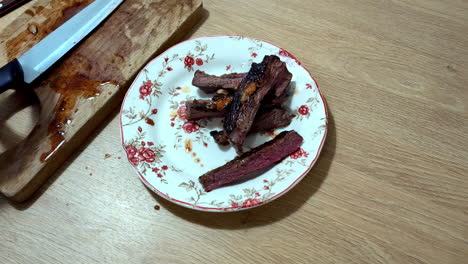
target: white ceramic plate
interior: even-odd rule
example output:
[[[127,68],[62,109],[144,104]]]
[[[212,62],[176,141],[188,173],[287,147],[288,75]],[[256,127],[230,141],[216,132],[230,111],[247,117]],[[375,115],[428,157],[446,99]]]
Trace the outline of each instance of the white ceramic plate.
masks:
[[[122,142],[129,161],[145,185],[159,195],[182,206],[203,211],[235,211],[258,206],[267,203],[284,194],[298,183],[309,171],[317,159],[325,140],[327,129],[327,109],[323,98],[316,83],[308,71],[288,52],[274,45],[255,39],[239,36],[214,36],[194,39],[183,42],[169,49],[146,65],[138,75],[125,96],[120,115]],[[232,72],[247,72],[252,62],[260,62],[264,56],[276,54],[287,63],[287,68],[293,75],[291,86],[292,95],[289,101],[285,104],[295,116],[289,126],[271,133],[257,134],[248,137],[244,146],[248,149],[269,140],[283,130],[296,130],[305,139],[301,149],[258,177],[242,183],[221,188],[206,193],[198,181],[199,176],[233,159],[237,155],[232,147],[220,148],[210,136],[209,131],[222,127],[220,119],[196,121],[197,123],[186,121],[184,101],[195,98],[210,98],[191,84],[194,71],[199,69],[211,74],[219,75]]]

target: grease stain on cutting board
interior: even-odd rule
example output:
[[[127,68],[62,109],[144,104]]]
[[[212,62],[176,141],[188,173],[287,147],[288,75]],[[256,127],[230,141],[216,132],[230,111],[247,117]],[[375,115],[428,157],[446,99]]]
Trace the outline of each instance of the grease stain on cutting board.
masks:
[[[33,15],[34,17],[35,13],[33,10],[29,9],[28,8],[25,12],[25,14],[26,14],[32,17]]]
[[[123,54],[130,54],[142,46],[138,43],[133,43],[131,39],[124,35],[120,35],[119,38],[113,38],[112,45],[105,45],[95,46],[96,42],[108,40],[103,36],[111,35],[115,30],[115,24],[111,25],[105,23],[97,29],[98,33],[91,35],[87,42],[81,45],[73,52],[73,56],[66,58],[58,68],[49,76],[49,80],[44,81],[40,86],[48,86],[60,95],[55,110],[55,116],[49,127],[48,135],[50,143],[50,150],[42,154],[40,158],[40,162],[45,162],[64,143],[65,139],[64,135],[65,131],[63,124],[65,120],[70,119],[70,116],[78,111],[75,107],[78,100],[81,98],[94,100],[99,94],[109,94],[101,89],[109,84],[116,86],[118,90],[121,83],[126,81],[125,73],[121,72],[121,64],[126,62]],[[120,7],[121,11],[113,15],[113,21],[121,21],[123,24],[139,9],[125,2]],[[63,106],[64,111],[57,111],[59,104]],[[118,59],[119,63],[102,63],[102,62],[117,61]],[[85,1],[77,1],[82,3]],[[99,57],[99,61],[95,59]]]
[[[53,120],[49,125],[48,131],[50,143],[50,150],[42,154],[40,158],[41,163],[47,161],[65,141],[65,137],[66,125],[70,124],[72,120],[71,116],[79,98],[89,99],[93,99],[101,94],[101,89],[103,85],[113,84],[118,87],[118,83],[114,81],[104,81],[91,78],[91,76],[84,74],[63,74],[65,75],[60,75],[55,79],[48,81],[49,86],[59,94],[61,95],[58,102],[55,107],[55,116]]]

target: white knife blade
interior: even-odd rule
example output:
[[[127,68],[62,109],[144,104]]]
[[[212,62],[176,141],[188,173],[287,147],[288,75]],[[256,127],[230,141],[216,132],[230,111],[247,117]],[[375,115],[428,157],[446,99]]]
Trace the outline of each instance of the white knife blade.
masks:
[[[30,83],[50,67],[85,37],[94,29],[120,5],[125,0],[95,0],[90,4],[59,27],[21,56],[0,69],[0,93],[4,90],[8,89],[9,84],[21,82]],[[18,80],[22,74],[23,80]]]

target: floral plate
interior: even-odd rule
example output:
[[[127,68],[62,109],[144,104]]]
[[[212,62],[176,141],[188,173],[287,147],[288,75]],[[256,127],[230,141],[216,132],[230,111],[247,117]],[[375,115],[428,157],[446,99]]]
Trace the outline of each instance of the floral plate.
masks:
[[[325,140],[327,129],[327,111],[325,102],[314,79],[295,57],[285,50],[263,41],[241,36],[214,36],[194,39],[183,42],[169,49],[147,64],[138,75],[126,94],[121,110],[120,117],[122,143],[128,159],[145,185],[159,195],[182,206],[203,211],[235,211],[254,207],[267,203],[284,194],[298,183],[309,171],[317,159]],[[288,127],[271,132],[249,136],[244,145],[246,149],[252,148],[272,138],[283,130],[295,130],[304,137],[304,143],[300,149],[272,168],[255,178],[241,183],[220,188],[206,193],[198,181],[199,176],[233,159],[237,155],[232,147],[219,147],[209,135],[210,131],[221,128],[221,119],[192,122],[186,120],[185,100],[211,97],[190,84],[195,70],[199,70],[218,75],[234,72],[247,72],[252,62],[260,62],[264,56],[273,54],[278,55],[287,65],[288,70],[294,75],[291,84],[291,97],[285,104],[295,116]]]

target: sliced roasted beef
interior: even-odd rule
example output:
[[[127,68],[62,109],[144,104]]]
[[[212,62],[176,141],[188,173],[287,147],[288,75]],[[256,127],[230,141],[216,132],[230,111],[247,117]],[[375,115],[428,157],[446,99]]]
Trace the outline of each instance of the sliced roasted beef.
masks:
[[[286,110],[282,108],[270,108],[262,109],[261,107],[256,116],[249,133],[260,132],[268,131],[288,126],[292,120],[292,115]],[[223,130],[219,131],[211,131],[210,134],[214,139],[217,144],[225,146],[229,144],[228,134]]]
[[[272,90],[270,92],[262,102],[262,106],[265,107],[277,107],[283,105],[284,102],[288,99],[289,95],[287,91],[286,89],[283,94],[279,96],[275,96]]]
[[[267,131],[272,130],[279,128],[288,126],[292,120],[292,116],[286,109],[280,108],[264,109],[260,108],[259,112],[257,114],[250,130],[250,133]]]
[[[236,181],[254,172],[268,167],[280,161],[284,158],[293,153],[302,145],[303,139],[296,131],[284,131],[270,141],[263,144],[245,153],[224,165],[206,173],[198,178],[203,187],[207,192],[218,188],[229,183]]]
[[[273,88],[265,98],[265,99],[262,103],[265,105],[269,105],[278,106],[282,105],[288,96],[287,92],[292,79],[292,75],[288,70],[285,63],[283,63],[280,68],[278,72],[276,77],[277,77],[276,83],[275,83]]]
[[[222,117],[226,115],[229,104],[231,103],[232,97],[231,95],[217,94],[210,100],[194,100],[186,102],[187,114],[187,120],[198,120],[203,118],[216,117]]]
[[[247,75],[240,84],[234,95],[228,112],[224,120],[224,130],[228,133],[230,142],[236,149],[238,153],[242,153],[242,146],[249,131],[263,99],[269,92],[282,78],[279,74],[284,74],[285,64],[275,55],[265,56],[261,63],[253,63]]]
[[[219,76],[207,74],[203,71],[197,70],[194,75],[192,82],[193,85],[198,87],[207,93],[212,93],[221,88],[224,89],[236,89],[242,80],[248,73],[234,73],[226,74]],[[281,69],[278,73],[277,80],[273,88],[266,97],[264,104],[270,106],[278,106],[282,104],[287,97],[287,90],[289,86],[292,79],[292,74],[288,70],[284,62]]]
[[[226,89],[236,89],[240,83],[247,73],[234,73],[226,74],[219,76],[211,75],[199,70],[197,70],[194,75],[194,77],[192,81],[192,85],[196,86],[203,90],[204,92],[208,93],[212,93],[221,88]]]

